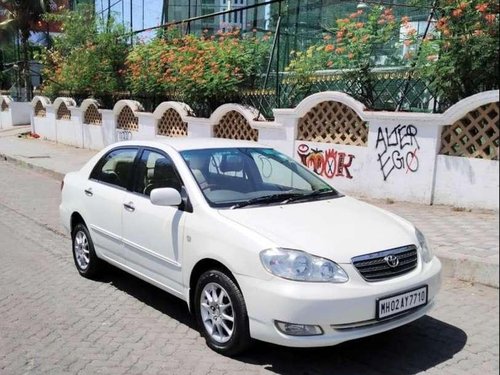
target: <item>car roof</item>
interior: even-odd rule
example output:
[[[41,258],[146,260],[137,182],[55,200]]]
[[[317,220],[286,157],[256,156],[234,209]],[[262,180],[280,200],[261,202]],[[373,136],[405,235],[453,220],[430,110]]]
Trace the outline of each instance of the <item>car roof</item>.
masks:
[[[268,148],[268,147],[253,141],[237,140],[218,138],[194,138],[180,137],[178,138],[160,138],[153,140],[144,141],[136,140],[119,142],[112,145],[115,146],[128,146],[135,145],[133,146],[153,147],[160,148],[165,145],[179,151],[218,148],[235,148],[239,147],[258,148]]]

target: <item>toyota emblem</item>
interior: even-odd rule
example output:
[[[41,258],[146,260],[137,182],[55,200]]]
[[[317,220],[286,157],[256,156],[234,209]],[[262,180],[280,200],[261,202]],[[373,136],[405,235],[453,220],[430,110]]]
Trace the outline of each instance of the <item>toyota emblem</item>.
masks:
[[[389,267],[394,268],[398,266],[399,264],[399,259],[397,256],[393,255],[389,255],[384,257],[384,261],[386,262]]]

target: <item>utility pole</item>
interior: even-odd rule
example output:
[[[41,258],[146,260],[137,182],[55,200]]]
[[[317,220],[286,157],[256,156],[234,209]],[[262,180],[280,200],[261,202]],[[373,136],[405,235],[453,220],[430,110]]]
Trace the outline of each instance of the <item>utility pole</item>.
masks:
[[[166,24],[168,21],[168,13],[169,1],[167,0],[163,0],[162,13],[161,20],[161,24]]]
[[[131,38],[130,40],[132,46],[133,44],[133,5],[132,0],[130,0],[130,25]]]
[[[111,17],[111,0],[108,0],[108,9],[107,22],[106,26],[108,30],[109,29]]]

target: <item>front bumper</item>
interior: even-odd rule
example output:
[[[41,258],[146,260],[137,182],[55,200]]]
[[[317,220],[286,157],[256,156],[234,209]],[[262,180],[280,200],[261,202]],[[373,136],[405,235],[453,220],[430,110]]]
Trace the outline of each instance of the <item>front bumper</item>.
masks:
[[[350,280],[344,284],[302,282],[290,281],[275,277],[271,281],[259,280],[245,275],[237,275],[237,279],[242,290],[248,311],[251,336],[256,339],[290,347],[312,347],[336,345],[342,342],[383,332],[411,322],[425,315],[433,306],[435,297],[441,287],[441,263],[435,256],[430,263],[424,264],[420,261],[416,269],[402,276],[379,282],[365,282],[352,265],[341,265],[349,275]],[[407,291],[424,285],[428,285],[428,304],[397,317],[383,321],[376,321],[376,299]],[[280,321],[301,324],[319,325],[325,334],[316,336],[292,336],[281,333],[275,326],[275,321]]]

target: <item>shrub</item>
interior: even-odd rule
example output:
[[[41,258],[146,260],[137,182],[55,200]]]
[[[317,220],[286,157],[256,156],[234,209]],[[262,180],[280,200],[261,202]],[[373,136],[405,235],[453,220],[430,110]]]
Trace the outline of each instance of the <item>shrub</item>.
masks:
[[[207,105],[212,108],[222,103],[236,98],[241,89],[253,87],[255,81],[264,69],[269,47],[266,36],[262,38],[250,37],[242,37],[238,30],[230,32],[220,32],[214,36],[178,35],[175,30],[171,30],[149,42],[136,45],[127,57],[127,81],[132,92],[136,94],[143,93],[154,95],[172,96],[189,104]]]

